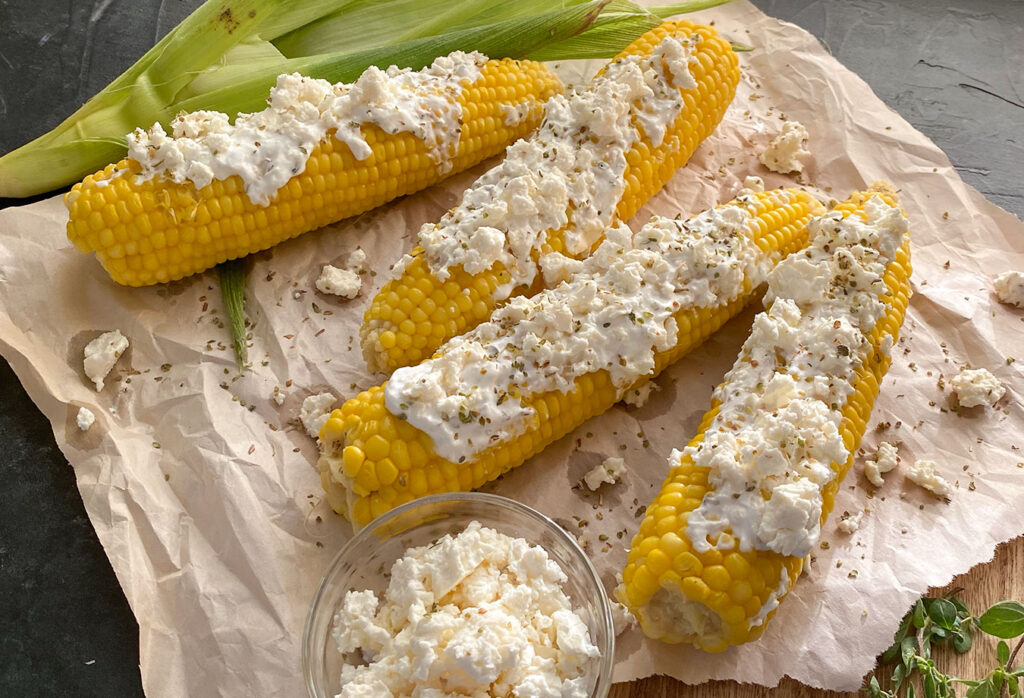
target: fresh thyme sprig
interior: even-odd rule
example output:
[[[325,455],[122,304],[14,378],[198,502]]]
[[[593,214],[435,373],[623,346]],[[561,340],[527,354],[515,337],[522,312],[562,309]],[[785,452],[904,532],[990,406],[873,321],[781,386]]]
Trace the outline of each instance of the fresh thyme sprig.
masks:
[[[892,688],[882,690],[876,677],[872,677],[867,688],[870,698],[917,698],[912,676],[918,673],[925,698],[957,698],[956,687],[962,685],[968,687],[963,698],[1000,698],[1006,696],[1017,698],[1024,696],[1024,666],[1014,666],[1024,642],[1024,604],[1009,600],[996,603],[979,616],[974,616],[955,591],[944,597],[926,597],[918,600],[902,621],[894,637],[894,642],[882,656],[882,664],[897,663],[892,675]],[[955,652],[961,654],[971,650],[975,630],[1000,638],[997,648],[997,665],[984,678],[977,680],[962,679],[940,672],[932,656],[932,647],[951,644]],[[1007,641],[1021,636],[1012,651]]]

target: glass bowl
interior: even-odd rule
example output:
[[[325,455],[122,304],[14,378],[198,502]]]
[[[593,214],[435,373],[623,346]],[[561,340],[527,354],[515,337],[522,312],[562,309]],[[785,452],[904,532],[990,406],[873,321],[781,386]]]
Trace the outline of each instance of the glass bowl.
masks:
[[[461,532],[474,520],[503,534],[524,539],[543,548],[568,577],[564,590],[589,630],[592,641],[601,651],[601,656],[590,661],[586,673],[591,698],[606,698],[611,686],[615,639],[609,602],[593,565],[574,539],[548,517],[518,502],[496,495],[470,492],[431,495],[397,507],[359,531],[338,553],[320,583],[307,618],[303,641],[302,662],[307,688],[311,698],[332,698],[339,692],[342,661],[332,634],[334,614],[347,591],[371,589],[379,594],[386,588],[388,572],[395,561],[404,555],[407,548],[427,545],[447,534]]]

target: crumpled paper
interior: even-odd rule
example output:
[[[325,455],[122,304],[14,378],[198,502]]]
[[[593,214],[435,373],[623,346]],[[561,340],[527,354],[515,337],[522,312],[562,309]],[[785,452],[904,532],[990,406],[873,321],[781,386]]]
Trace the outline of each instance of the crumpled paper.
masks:
[[[64,235],[65,212],[59,198],[0,213],[0,349],[51,424],[58,444],[74,468],[86,508],[139,623],[142,678],[149,696],[301,695],[300,639],[311,596],[331,557],[351,534],[348,525],[324,505],[315,466],[316,446],[296,421],[302,398],[327,389],[344,399],[381,380],[366,373],[356,337],[363,310],[421,224],[438,219],[483,167],[412,197],[254,256],[248,292],[252,368],[241,375],[236,369],[213,272],[156,288],[116,287],[93,259],[75,251]],[[858,461],[843,487],[812,563],[759,641],[715,655],[646,641],[635,628],[618,638],[616,680],[666,673],[689,683],[725,678],[774,686],[785,674],[814,687],[855,690],[914,597],[991,557],[995,544],[1024,533],[1024,426],[1022,364],[1010,360],[1024,348],[1024,313],[994,302],[989,275],[1024,266],[1024,225],[963,183],[941,151],[880,101],[865,83],[829,56],[809,33],[765,16],[744,1],[699,14],[730,38],[756,47],[740,56],[744,80],[723,123],[663,191],[638,215],[692,213],[732,197],[746,174],[764,175],[768,186],[794,185],[791,177],[767,174],[755,157],[788,118],[808,126],[812,156],[801,181],[828,200],[885,177],[897,184],[912,223],[915,296],[862,449],[870,454],[881,439],[899,442],[904,465],[928,457],[957,488],[946,504],[892,472],[878,491],[866,483]],[[714,387],[733,361],[756,309],[752,308],[657,380],[658,392],[641,408],[614,407],[486,489],[528,502],[579,534],[610,591],[643,510],[666,472],[666,456],[693,435]],[[990,368],[1009,389],[997,408],[952,409],[947,383],[965,365]],[[342,263],[356,246],[367,251],[371,268],[359,299],[349,302],[315,292],[313,283],[324,263]],[[94,392],[81,367],[85,343],[116,327],[132,341],[101,393]],[[623,456],[631,468],[623,482],[592,493],[576,485],[589,468],[609,455]],[[860,530],[849,536],[835,530],[839,514],[866,511]],[[83,433],[74,423],[81,405],[97,414],[95,426]],[[578,76],[597,68],[592,64],[567,68]],[[280,406],[271,398],[276,387],[287,396]]]

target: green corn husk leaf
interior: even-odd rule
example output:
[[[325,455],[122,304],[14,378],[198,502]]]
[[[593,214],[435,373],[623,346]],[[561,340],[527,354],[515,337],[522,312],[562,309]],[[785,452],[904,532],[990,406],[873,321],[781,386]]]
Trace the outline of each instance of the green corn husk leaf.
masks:
[[[612,56],[664,16],[715,6],[727,0],[698,0],[646,10],[624,0],[522,0],[516,3],[493,0],[244,0],[209,0],[170,32],[129,69],[52,131],[0,158],[0,197],[30,196],[72,183],[124,156],[127,132],[161,121],[165,126],[181,110],[216,109],[230,114],[261,109],[278,73],[296,71],[336,81],[353,79],[370,64],[421,67],[438,55],[455,50],[479,50],[497,58],[506,56],[556,60]]]
[[[218,275],[225,309],[229,322],[229,327],[237,365],[240,369],[244,369],[247,359],[245,299],[245,289],[247,273],[247,260],[243,258],[227,261],[217,266]]]

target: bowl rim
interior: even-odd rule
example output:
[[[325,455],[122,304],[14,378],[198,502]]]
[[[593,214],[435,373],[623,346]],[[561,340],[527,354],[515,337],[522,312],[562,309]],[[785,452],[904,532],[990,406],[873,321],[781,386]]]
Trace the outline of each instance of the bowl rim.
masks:
[[[585,583],[594,587],[599,592],[601,611],[599,623],[604,626],[609,645],[599,658],[599,668],[598,679],[591,693],[591,698],[604,698],[608,693],[612,684],[616,640],[610,601],[594,565],[577,540],[552,519],[539,511],[521,502],[504,496],[481,492],[451,492],[429,495],[412,500],[390,510],[356,532],[337,552],[320,580],[307,613],[303,632],[301,654],[301,665],[308,695],[312,698],[328,698],[317,693],[312,674],[312,660],[311,647],[315,620],[322,611],[322,605],[328,589],[328,582],[335,574],[349,550],[404,513],[422,506],[444,502],[475,501],[514,511],[534,519],[546,527],[569,548],[581,564]]]

